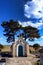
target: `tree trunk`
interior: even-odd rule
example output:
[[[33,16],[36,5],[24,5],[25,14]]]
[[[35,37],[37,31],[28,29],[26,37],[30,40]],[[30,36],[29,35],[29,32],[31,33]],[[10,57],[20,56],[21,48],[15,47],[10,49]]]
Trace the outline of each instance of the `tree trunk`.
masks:
[[[25,41],[26,39],[26,32],[25,34]]]
[[[13,43],[15,40],[15,34],[13,32]]]

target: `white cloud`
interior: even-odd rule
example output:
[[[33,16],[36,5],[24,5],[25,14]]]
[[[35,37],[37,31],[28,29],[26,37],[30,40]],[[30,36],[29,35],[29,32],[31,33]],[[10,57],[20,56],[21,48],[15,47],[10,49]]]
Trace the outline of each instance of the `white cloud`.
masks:
[[[37,18],[41,18],[42,17],[43,19],[43,0],[34,0],[32,1],[27,1],[27,2],[24,6],[24,15],[29,18],[31,17],[32,14],[33,16],[33,17]]]
[[[43,36],[40,37],[43,39]]]
[[[24,27],[26,26],[30,26],[40,29],[42,28],[43,23],[41,22],[32,23],[31,21],[23,22],[18,21],[20,22],[18,23]]]

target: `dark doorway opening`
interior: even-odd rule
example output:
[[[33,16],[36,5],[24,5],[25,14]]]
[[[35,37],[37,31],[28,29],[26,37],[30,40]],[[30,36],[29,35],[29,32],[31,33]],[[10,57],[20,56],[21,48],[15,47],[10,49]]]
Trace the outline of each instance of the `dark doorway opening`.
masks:
[[[23,47],[20,45],[18,48],[18,55],[19,57],[23,57]]]

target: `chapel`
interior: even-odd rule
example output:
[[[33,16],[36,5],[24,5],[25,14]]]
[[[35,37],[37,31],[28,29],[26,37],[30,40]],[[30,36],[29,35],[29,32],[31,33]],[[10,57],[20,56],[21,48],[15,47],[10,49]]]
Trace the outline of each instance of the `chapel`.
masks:
[[[33,57],[34,59],[35,57],[29,53],[29,44],[21,37],[23,36],[19,36],[19,37],[12,45],[12,55],[13,57],[12,58],[8,58],[6,62],[6,65],[34,65],[33,62],[34,62],[35,64],[36,60],[34,61]]]
[[[22,37],[21,35],[12,45],[12,53],[13,57],[28,57],[29,55],[29,45]]]

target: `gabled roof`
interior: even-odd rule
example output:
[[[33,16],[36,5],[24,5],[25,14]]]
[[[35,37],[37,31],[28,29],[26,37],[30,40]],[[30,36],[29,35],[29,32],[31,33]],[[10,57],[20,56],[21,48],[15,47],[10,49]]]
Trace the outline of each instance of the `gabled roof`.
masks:
[[[29,44],[25,41],[26,40],[21,37],[19,37],[13,44],[19,43],[20,42],[24,42],[22,43]]]

